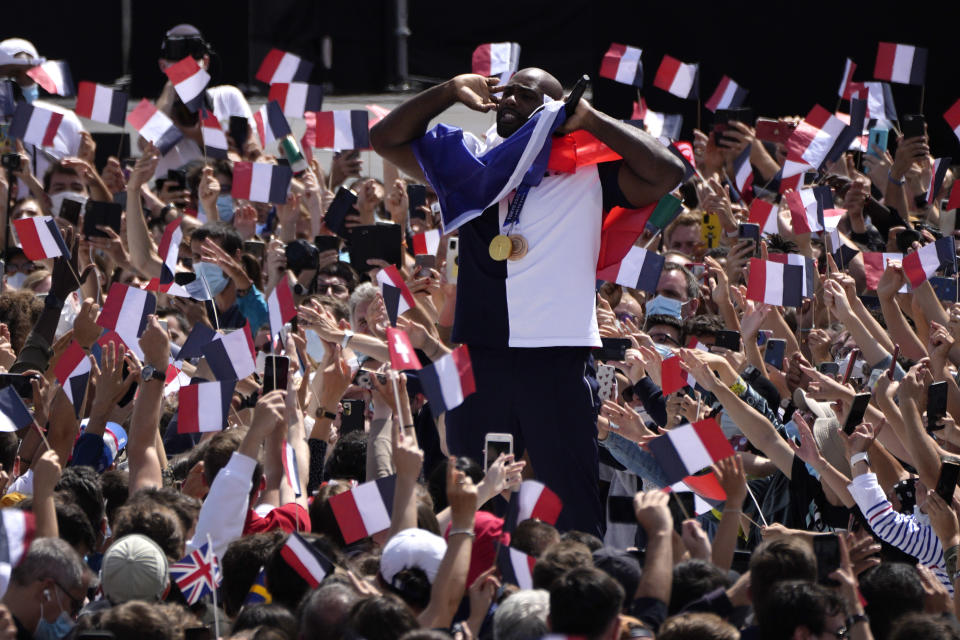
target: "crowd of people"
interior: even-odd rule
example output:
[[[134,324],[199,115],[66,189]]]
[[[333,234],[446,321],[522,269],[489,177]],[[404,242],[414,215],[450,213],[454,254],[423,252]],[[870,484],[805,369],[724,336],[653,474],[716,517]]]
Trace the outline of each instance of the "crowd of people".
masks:
[[[946,207],[955,174],[938,172],[926,133],[906,137],[889,121],[890,149],[857,147],[809,170],[793,189],[828,191],[835,232],[800,228],[783,175],[788,145],[760,138],[752,121],[694,133],[687,157],[636,126],[610,118],[584,100],[567,102],[561,84],[543,69],[523,69],[506,80],[465,73],[411,97],[371,127],[371,148],[385,160],[382,179],[366,175],[360,153],[343,148],[323,167],[303,140],[306,164],[298,167],[290,146],[267,144],[245,98],[234,86],[205,87],[202,100],[226,133],[227,158],[207,158],[202,115],[186,105],[170,81],[155,102],[183,135],[165,150],[141,138],[135,159],[111,157],[98,167],[93,139],[70,109],[47,103],[66,122],[48,147],[6,137],[0,196],[5,213],[0,332],[0,387],[0,595],[0,639],[200,640],[217,637],[259,640],[426,640],[459,639],[534,640],[551,634],[600,639],[870,638],[959,639],[960,502],[956,496],[960,452],[960,315],[953,253],[917,277],[908,256],[955,234],[955,213]],[[235,197],[238,162],[284,164],[295,172],[283,202]],[[0,43],[1,72],[15,104],[44,105],[23,61],[40,58],[31,42],[13,37]],[[545,164],[551,141],[588,133],[607,149],[602,159],[563,172]],[[198,29],[182,24],[168,31],[159,60],[161,71],[189,57],[208,70],[211,50]],[[752,272],[768,264],[801,265],[803,286],[799,306],[770,305],[773,275],[757,290]],[[496,115],[495,127],[479,137],[429,122],[457,103]],[[63,248],[56,257],[35,260],[14,220],[49,219]],[[611,259],[606,231],[612,215],[641,220],[616,258],[621,276],[597,279],[598,262]],[[382,227],[399,228],[399,246],[368,257],[358,236]],[[84,225],[93,203],[120,203],[120,224]],[[755,203],[773,204],[774,233],[750,234]],[[642,224],[668,198],[682,203],[665,228]],[[736,186],[745,151],[754,177],[748,190]],[[434,387],[451,370],[464,381],[455,393]],[[17,422],[14,394],[29,409],[29,424]],[[350,205],[335,223],[326,214],[345,197]],[[628,269],[632,248],[641,248],[643,268]],[[781,128],[803,130],[802,118],[784,116]],[[297,311],[285,318],[283,290]]]

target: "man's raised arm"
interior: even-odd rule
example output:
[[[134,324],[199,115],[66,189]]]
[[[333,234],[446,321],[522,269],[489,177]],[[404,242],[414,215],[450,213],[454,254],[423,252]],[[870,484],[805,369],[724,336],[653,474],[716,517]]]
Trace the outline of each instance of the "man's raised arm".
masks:
[[[424,135],[431,120],[457,102],[461,102],[473,110],[487,112],[496,107],[496,97],[490,91],[499,84],[496,77],[489,78],[475,74],[462,74],[420,93],[395,108],[370,130],[370,141],[376,152],[411,176],[424,180],[424,176],[411,147],[411,142]]]

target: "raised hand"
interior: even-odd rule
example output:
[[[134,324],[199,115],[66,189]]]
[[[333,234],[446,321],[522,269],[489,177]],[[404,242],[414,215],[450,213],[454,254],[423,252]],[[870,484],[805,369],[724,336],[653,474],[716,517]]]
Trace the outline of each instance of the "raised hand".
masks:
[[[499,79],[495,77],[487,77],[476,74],[464,74],[453,77],[452,81],[458,101],[474,111],[488,112],[496,108],[500,98],[494,94],[500,90]]]

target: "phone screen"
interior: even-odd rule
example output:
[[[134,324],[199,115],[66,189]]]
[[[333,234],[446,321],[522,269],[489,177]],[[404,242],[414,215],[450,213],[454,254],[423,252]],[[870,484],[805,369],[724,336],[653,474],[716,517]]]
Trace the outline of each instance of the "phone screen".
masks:
[[[502,454],[511,454],[513,451],[513,446],[512,435],[508,434],[489,434],[485,443],[485,469],[489,469],[489,466]],[[510,439],[494,439],[489,437],[494,436],[508,437]]]
[[[609,519],[611,523],[619,523],[636,524],[637,522],[633,504],[633,498],[626,496],[609,496],[607,500]]]
[[[716,336],[714,346],[725,348],[738,353],[741,349],[741,339],[740,332],[732,330],[721,330],[716,332]]]
[[[839,541],[836,534],[825,534],[813,536],[813,543],[814,553],[817,560],[817,565],[818,581],[822,584],[833,585],[837,584],[835,580],[828,578],[830,574],[838,569],[840,565],[840,556]]]
[[[422,207],[426,205],[427,190],[425,185],[417,184],[411,184],[407,186],[408,204],[408,211],[411,216]],[[418,212],[420,217],[424,217],[422,212]]]
[[[927,416],[927,427],[928,431],[935,431],[944,428],[942,421],[946,414],[947,410],[947,381],[931,383],[928,389]]]
[[[0,389],[11,385],[21,398],[32,400],[33,396],[32,380],[36,377],[35,375],[5,374],[0,374]]]
[[[605,361],[609,360],[616,361],[624,361],[626,350],[631,344],[629,339],[621,338],[611,338],[605,337],[601,338],[602,346],[594,354],[596,359]]]
[[[365,424],[365,401],[361,399],[341,399],[342,411],[340,432],[342,437],[342,435],[352,431],[363,431]]]
[[[264,368],[263,395],[277,389],[285,390],[287,389],[289,366],[289,358],[285,356],[271,356],[266,357]]]
[[[852,434],[855,429],[862,421],[866,410],[871,398],[871,393],[862,393],[855,396],[843,428],[844,433],[848,435]]]
[[[947,504],[951,504],[958,477],[960,474],[960,459],[954,458],[950,458],[943,461],[939,478],[937,483],[936,492]]]

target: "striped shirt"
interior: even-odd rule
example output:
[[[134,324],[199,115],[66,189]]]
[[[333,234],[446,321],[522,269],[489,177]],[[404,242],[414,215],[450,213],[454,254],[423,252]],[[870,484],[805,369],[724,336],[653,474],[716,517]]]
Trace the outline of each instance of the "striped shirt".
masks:
[[[949,592],[953,594],[953,586],[947,573],[942,544],[931,526],[918,520],[914,515],[900,513],[894,510],[877,480],[876,474],[868,473],[855,477],[847,488],[867,520],[871,528],[880,539],[913,557],[921,564],[931,569]]]

